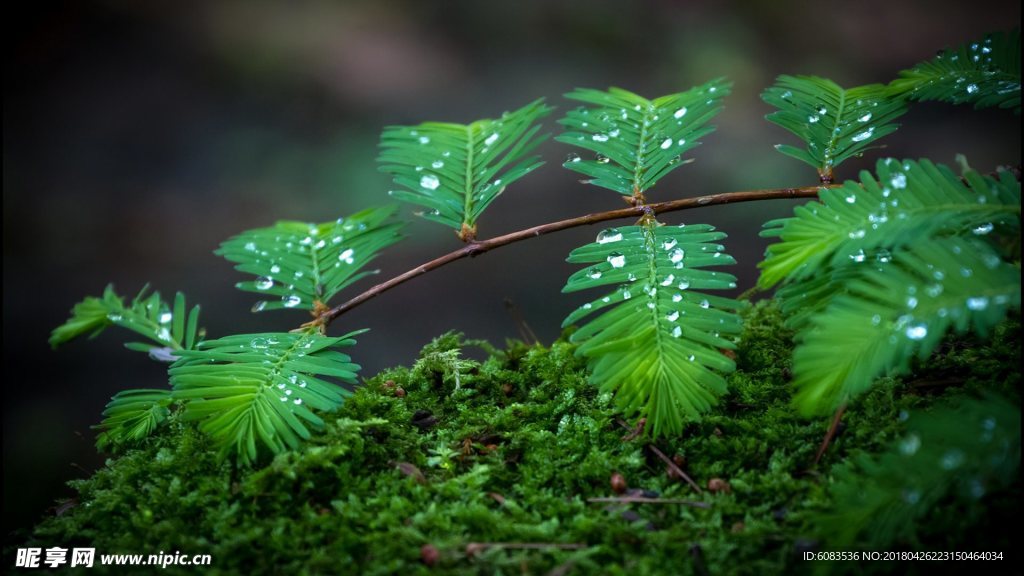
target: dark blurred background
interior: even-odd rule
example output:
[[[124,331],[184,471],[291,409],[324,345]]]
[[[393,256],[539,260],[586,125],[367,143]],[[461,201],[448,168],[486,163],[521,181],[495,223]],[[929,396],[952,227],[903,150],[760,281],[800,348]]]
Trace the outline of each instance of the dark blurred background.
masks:
[[[168,296],[178,289],[203,306],[203,322],[211,335],[292,328],[307,318],[297,313],[249,314],[255,296],[232,288],[241,276],[211,252],[222,239],[284,218],[323,222],[388,200],[389,178],[375,170],[377,137],[382,126],[433,120],[464,122],[494,116],[542,95],[559,108],[546,124],[555,133],[555,120],[570,105],[559,96],[574,87],[621,86],[650,97],[677,91],[722,75],[736,82],[714,132],[692,155],[697,161],[665,178],[648,196],[656,200],[754,188],[814,184],[815,171],[773,151],[772,144],[792,141],[784,131],[766,122],[759,94],[780,73],[823,75],[847,86],[891,80],[899,69],[934,56],[935,50],[1020,25],[1020,1],[957,2],[876,0],[664,1],[427,2],[410,0],[272,2],[251,0],[164,3],[111,0],[31,3],[16,14],[5,8],[3,151],[4,520],[10,529],[31,524],[58,498],[73,494],[63,483],[101,466],[92,431],[108,398],[121,388],[163,385],[165,367],[121,348],[121,333],[51,351],[46,336],[84,295],[98,295],[108,281],[131,295],[147,282]],[[331,332],[371,326],[355,351],[368,376],[387,366],[411,363],[422,344],[449,328],[499,344],[519,333],[502,301],[509,297],[544,343],[558,337],[560,320],[586,297],[558,295],[572,267],[563,261],[568,252],[600,231],[583,228],[520,243],[421,277],[351,312]],[[959,152],[982,170],[1020,161],[1019,120],[1009,112],[925,104],[913,107],[885,149],[842,165],[837,176],[849,179],[881,154],[951,162]],[[508,189],[479,223],[484,237],[583,213],[624,206],[615,193],[577,183],[577,176],[559,167],[568,148],[551,141],[540,150],[549,164]],[[742,290],[751,286],[766,243],[756,235],[762,222],[788,213],[793,203],[777,202],[711,208],[666,216],[668,221],[709,222],[728,232]],[[377,260],[384,279],[459,246],[451,231],[419,219],[407,228],[410,238]]]

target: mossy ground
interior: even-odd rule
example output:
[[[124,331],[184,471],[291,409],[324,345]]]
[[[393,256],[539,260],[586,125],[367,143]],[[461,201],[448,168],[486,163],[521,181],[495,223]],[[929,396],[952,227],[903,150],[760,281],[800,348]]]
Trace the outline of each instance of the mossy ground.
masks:
[[[584,367],[565,341],[546,348],[513,344],[505,351],[490,350],[485,362],[461,360],[453,351],[468,345],[452,334],[430,343],[415,367],[389,370],[369,380],[303,449],[276,457],[262,469],[242,470],[216,459],[202,435],[177,421],[142,446],[112,459],[90,478],[73,483],[80,496],[61,513],[40,523],[31,538],[35,546],[93,546],[100,553],[178,552],[213,555],[212,572],[301,574],[774,574],[810,571],[812,564],[801,560],[800,551],[827,546],[828,535],[816,531],[814,517],[832,504],[829,486],[835,467],[854,455],[885,450],[901,434],[905,413],[983,389],[995,389],[1019,402],[1019,324],[1004,326],[987,346],[964,340],[948,343],[936,357],[904,380],[884,379],[848,407],[838,434],[818,465],[813,460],[832,418],[804,419],[793,413],[789,383],[792,342],[773,304],[749,309],[729,393],[705,420],[689,425],[682,436],[654,443],[669,457],[677,457],[702,493],[670,474],[643,437],[629,440],[610,399],[587,383]],[[959,542],[960,549],[1011,550],[994,506],[1019,507],[1019,488],[974,502],[968,515],[957,501],[928,512],[913,547]],[[655,497],[687,500],[707,505],[590,503],[589,498],[614,496],[611,475],[620,473],[630,488]],[[581,548],[479,546],[473,543],[580,544]],[[867,567],[904,572],[925,569],[903,563]],[[429,544],[439,553],[432,567],[423,561],[423,547]],[[713,478],[728,484],[728,489],[708,490]],[[955,520],[974,517],[968,526]]]

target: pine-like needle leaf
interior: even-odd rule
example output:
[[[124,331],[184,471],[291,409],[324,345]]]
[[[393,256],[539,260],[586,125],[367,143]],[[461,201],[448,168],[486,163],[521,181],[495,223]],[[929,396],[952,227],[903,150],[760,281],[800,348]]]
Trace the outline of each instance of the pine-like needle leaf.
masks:
[[[607,229],[595,241],[571,252],[568,262],[591,264],[571,276],[562,292],[614,285],[616,290],[577,309],[565,319],[564,326],[600,312],[573,334],[571,341],[581,343],[577,353],[589,359],[592,382],[606,392],[614,392],[619,407],[625,414],[647,417],[647,429],[653,436],[680,434],[685,419],[698,419],[727,388],[722,374],[734,370],[734,363],[720,351],[735,348],[730,337],[740,331],[740,320],[735,311],[740,305],[735,300],[705,294],[699,291],[735,288],[735,276],[702,268],[736,263],[716,241],[726,236],[707,225],[663,226],[651,219],[641,225]]]
[[[908,432],[887,451],[879,455],[858,457],[851,465],[840,468],[832,488],[834,507],[814,518],[819,533],[826,535],[830,546],[848,550],[855,545],[877,550],[892,549],[897,542],[913,542],[919,520],[945,499],[966,503],[975,501],[992,492],[1010,487],[1019,476],[1021,452],[1021,428],[1020,407],[998,397],[990,396],[980,399],[962,398],[954,405],[941,406],[931,412],[910,415]]]
[[[975,108],[986,108],[990,107],[1011,108],[1019,115],[1021,103],[1021,56],[1020,29],[1009,32],[988,35],[980,41],[970,42],[956,48],[940,52],[934,59],[918,64],[911,69],[900,72],[900,77],[889,85],[893,94],[921,101],[935,100],[957,104],[973,104]]]
[[[781,242],[771,245],[764,260],[758,266],[763,270],[758,284],[765,290],[784,280],[803,280],[825,269],[827,264],[835,267],[845,263],[859,264],[873,258],[885,262],[892,250],[939,233],[969,233],[984,235],[1004,231],[1019,233],[1020,219],[1020,183],[1008,172],[1002,172],[998,180],[969,170],[961,180],[948,167],[925,160],[918,161],[885,159],[876,164],[876,177],[864,170],[860,175],[860,182],[848,181],[840,188],[820,190],[819,200],[796,208],[794,217],[767,222],[761,236],[781,238]]]
[[[639,198],[663,177],[682,164],[682,154],[699,145],[699,139],[715,130],[706,123],[721,110],[721,101],[730,91],[732,84],[722,79],[716,79],[685,92],[663,96],[652,101],[621,88],[611,88],[606,91],[582,88],[569,93],[565,97],[592,105],[571,111],[560,121],[568,130],[555,139],[596,153],[595,159],[583,159],[573,153],[564,164],[565,168],[590,176],[589,183],[613,190],[623,195]]]
[[[116,326],[129,330],[149,339],[150,343],[131,342],[126,344],[126,348],[149,353],[155,360],[172,361],[177,351],[193,348],[204,332],[198,327],[199,306],[194,306],[187,314],[184,294],[177,293],[173,306],[163,301],[158,291],[147,295],[148,286],[144,287],[127,306],[111,285],[107,285],[102,297],[88,297],[74,306],[71,317],[64,324],[53,330],[49,342],[53,348],[81,336],[95,337],[110,326]]]
[[[973,238],[948,237],[922,240],[892,254],[892,261],[883,266],[864,268],[859,278],[846,284],[844,291],[834,296],[824,311],[810,319],[810,327],[799,336],[800,342],[794,354],[794,386],[799,390],[795,402],[807,414],[830,410],[869,388],[876,377],[907,372],[913,357],[927,358],[949,331],[961,333],[971,330],[984,336],[1012,310],[1020,310],[1020,268],[1006,262],[984,242]]]
[[[775,147],[782,153],[802,161],[816,168],[822,182],[832,182],[834,168],[850,157],[863,153],[872,143],[897,130],[898,125],[891,122],[906,112],[907,107],[902,98],[893,94],[887,86],[876,84],[847,89],[842,88],[830,80],[811,76],[783,76],[778,77],[775,85],[762,93],[762,100],[780,110],[765,116],[768,120],[790,131],[806,143],[806,149],[780,144]]]
[[[362,270],[382,249],[399,241],[402,224],[389,222],[395,211],[393,205],[365,210],[337,221],[318,224],[282,220],[271,227],[246,231],[224,242],[215,253],[237,264],[237,270],[257,276],[255,280],[238,283],[236,288],[273,298],[257,302],[253,307],[254,312],[278,309],[294,309],[313,310],[317,303],[325,304],[338,292],[362,278],[377,272]]]
[[[339,337],[326,337],[312,331],[300,333],[241,334],[201,343],[196,350],[182,352],[182,358],[169,369],[174,399],[188,401],[184,406],[184,419],[200,421],[200,429],[210,435],[220,447],[222,455],[234,454],[240,463],[251,463],[258,458],[260,445],[275,454],[297,447],[302,439],[310,437],[309,427],[322,427],[323,421],[313,410],[329,411],[338,407],[350,392],[324,378],[329,378],[354,385],[359,366],[352,363],[350,357],[336,349],[353,345],[355,332]]]
[[[101,449],[115,448],[146,438],[161,424],[165,421],[169,413],[168,407],[173,401],[170,389],[131,389],[117,393],[108,404],[103,414],[105,418],[100,425],[93,427],[101,431],[97,438],[97,447]]]
[[[429,122],[414,126],[392,126],[385,129],[381,137],[380,170],[394,175],[394,182],[402,188],[388,192],[393,198],[425,208],[422,217],[452,227],[465,241],[475,237],[476,223],[483,211],[512,183],[543,164],[537,157],[528,155],[548,136],[538,134],[540,126],[537,122],[552,110],[539,99],[517,110],[503,114],[500,118],[479,120],[467,125],[450,123]]]

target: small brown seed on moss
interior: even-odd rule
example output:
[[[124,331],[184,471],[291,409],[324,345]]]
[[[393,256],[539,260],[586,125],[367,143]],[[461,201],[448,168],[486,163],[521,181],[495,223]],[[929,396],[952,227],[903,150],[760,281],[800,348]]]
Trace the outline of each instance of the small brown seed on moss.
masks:
[[[731,492],[731,487],[729,483],[725,480],[720,478],[713,478],[708,481],[707,487],[709,491],[716,493],[720,492],[727,494]]]
[[[399,387],[395,389],[395,396],[401,398],[405,397],[406,393],[404,389],[400,387]]]
[[[614,492],[618,494],[624,493],[627,489],[628,485],[623,475],[617,472],[612,474],[610,481],[611,487]]]
[[[426,544],[421,547],[421,558],[423,563],[428,566],[431,567],[435,566],[439,560],[440,554],[436,547],[430,544]]]

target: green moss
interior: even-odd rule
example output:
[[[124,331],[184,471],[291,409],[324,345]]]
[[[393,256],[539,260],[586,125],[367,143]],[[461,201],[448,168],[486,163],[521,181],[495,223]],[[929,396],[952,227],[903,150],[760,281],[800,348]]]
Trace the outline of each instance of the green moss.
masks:
[[[729,393],[704,421],[690,424],[680,437],[656,443],[665,454],[678,457],[703,493],[669,474],[642,437],[629,441],[609,398],[590,386],[573,346],[559,340],[548,349],[515,344],[481,362],[461,359],[462,338],[450,333],[429,344],[414,367],[389,370],[369,380],[302,450],[280,455],[262,469],[244,471],[217,461],[201,435],[176,420],[144,445],[110,461],[90,478],[75,482],[78,502],[63,514],[41,522],[30,539],[38,546],[93,546],[101,553],[154,553],[160,550],[212,555],[214,573],[541,574],[561,568],[566,574],[769,574],[808,570],[797,552],[829,539],[815,530],[814,518],[831,506],[833,473],[852,457],[884,451],[901,434],[905,413],[984,388],[1001,392],[1019,404],[1019,322],[1002,327],[989,344],[952,340],[935,359],[904,380],[880,380],[871,392],[849,404],[843,427],[818,465],[813,460],[832,419],[804,420],[791,409],[789,380],[792,343],[775,305],[762,303],[749,309]],[[1001,492],[963,512],[961,502],[944,502],[975,523],[919,529],[917,543],[950,542],[972,530],[985,529],[991,549],[999,549],[999,536],[985,507],[993,502],[1019,504],[1016,493]],[[615,504],[587,502],[588,498],[614,496],[609,478],[615,473],[646,494],[701,503],[705,508],[675,504]],[[474,547],[470,544],[492,542],[583,544],[582,549]],[[421,547],[430,544],[441,554],[432,568],[422,561]],[[707,490],[712,478],[728,482],[728,491]],[[941,377],[939,385],[921,385]]]

